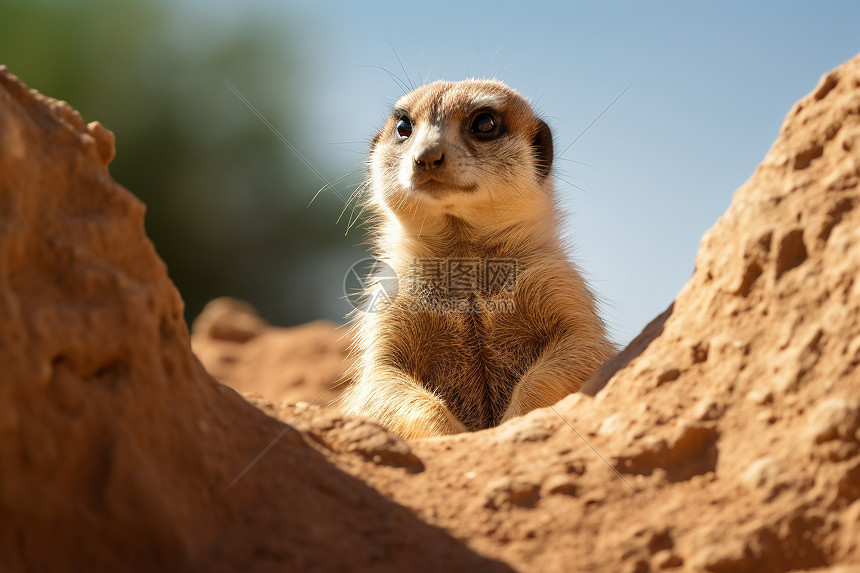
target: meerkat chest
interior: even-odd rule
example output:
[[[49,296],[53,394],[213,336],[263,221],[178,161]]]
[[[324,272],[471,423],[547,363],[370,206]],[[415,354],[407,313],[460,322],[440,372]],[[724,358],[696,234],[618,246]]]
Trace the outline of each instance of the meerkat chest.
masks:
[[[453,269],[436,269],[442,274],[453,273],[436,281],[436,271],[422,273],[424,280],[418,281],[399,295],[389,315],[394,319],[384,321],[391,326],[381,342],[388,358],[427,388],[442,397],[457,417],[470,429],[480,429],[498,424],[510,400],[514,386],[540,354],[544,343],[533,317],[525,305],[517,303],[516,270],[509,261],[489,270],[476,266],[465,268],[466,262],[458,261]]]

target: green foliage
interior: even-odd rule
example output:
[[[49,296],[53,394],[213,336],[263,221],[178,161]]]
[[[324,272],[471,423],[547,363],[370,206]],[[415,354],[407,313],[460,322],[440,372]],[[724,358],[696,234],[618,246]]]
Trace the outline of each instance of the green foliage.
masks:
[[[209,299],[226,294],[250,300],[266,318],[284,324],[326,316],[333,319],[343,315],[337,296],[347,244],[334,222],[342,205],[336,197],[323,195],[310,209],[305,206],[322,183],[225,84],[227,80],[295,146],[302,147],[292,130],[302,106],[295,89],[304,70],[290,57],[289,32],[283,25],[234,17],[201,19],[206,7],[198,6],[194,14],[168,2],[85,0],[74,2],[27,0],[4,3],[0,20],[0,60],[31,87],[53,97],[69,101],[89,121],[97,119],[117,135],[117,156],[111,166],[112,176],[147,203],[147,231],[184,298],[188,317],[194,317]],[[319,274],[331,260],[339,260],[326,276]]]

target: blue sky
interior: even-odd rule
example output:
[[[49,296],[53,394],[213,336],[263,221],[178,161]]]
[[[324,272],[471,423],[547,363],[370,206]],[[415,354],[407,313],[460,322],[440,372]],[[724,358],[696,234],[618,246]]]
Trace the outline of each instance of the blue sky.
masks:
[[[360,166],[368,140],[402,90],[383,69],[412,83],[477,76],[497,76],[529,98],[553,129],[557,154],[579,138],[555,163],[559,201],[569,214],[566,229],[574,246],[573,257],[586,272],[604,304],[604,315],[617,342],[627,342],[670,303],[691,274],[700,238],[729,205],[733,191],[748,178],[771,145],[790,106],[814,87],[821,75],[860,52],[860,2],[593,2],[460,2],[437,0],[432,3],[348,2],[288,3],[258,0],[249,4],[220,3],[216,15],[228,20],[241,14],[284,21],[285,41],[308,55],[308,79],[300,90],[306,112],[301,120],[308,160],[336,175]],[[583,130],[632,82],[630,89],[583,135]]]

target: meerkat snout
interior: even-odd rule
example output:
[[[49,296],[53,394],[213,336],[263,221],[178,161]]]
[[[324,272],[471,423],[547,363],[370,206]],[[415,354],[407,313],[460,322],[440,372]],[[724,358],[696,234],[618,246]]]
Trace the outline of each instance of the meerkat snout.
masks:
[[[411,134],[412,141],[408,142],[409,150],[404,153],[400,170],[404,188],[418,192],[425,192],[442,191],[442,186],[452,184],[453,180],[445,163],[446,155],[451,156],[451,147],[446,140],[445,125],[430,122],[426,125],[420,125],[412,129]],[[406,138],[398,135],[398,139]]]
[[[429,145],[417,151],[413,158],[417,169],[431,170],[440,167],[444,161],[444,153],[441,145]]]

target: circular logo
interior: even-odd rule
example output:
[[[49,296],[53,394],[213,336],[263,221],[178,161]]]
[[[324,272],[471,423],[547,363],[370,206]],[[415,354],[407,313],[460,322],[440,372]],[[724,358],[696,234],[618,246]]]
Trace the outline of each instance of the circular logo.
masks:
[[[346,299],[353,308],[360,311],[373,313],[381,311],[392,303],[396,299],[398,291],[398,277],[390,265],[375,258],[369,257],[358,261],[350,267],[344,278],[344,292]]]

